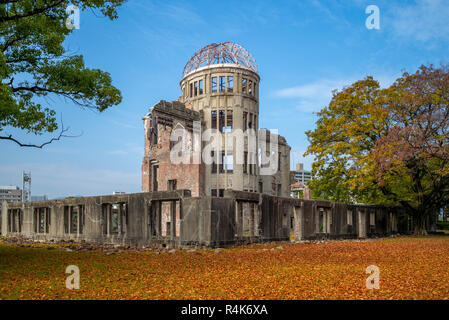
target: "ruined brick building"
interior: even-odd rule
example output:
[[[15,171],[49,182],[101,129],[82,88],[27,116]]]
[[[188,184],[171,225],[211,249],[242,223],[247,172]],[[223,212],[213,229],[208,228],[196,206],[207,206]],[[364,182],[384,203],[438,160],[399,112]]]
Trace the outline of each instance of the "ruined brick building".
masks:
[[[284,139],[275,132],[259,128],[259,77],[255,61],[245,49],[234,43],[221,43],[207,46],[195,53],[186,65],[180,84],[182,95],[178,100],[170,102],[160,101],[144,117],[145,139],[145,152],[142,165],[142,193],[86,197],[37,202],[3,203],[1,211],[1,235],[22,236],[38,240],[63,240],[86,241],[119,244],[170,246],[204,246],[213,247],[255,242],[331,238],[363,238],[412,231],[413,221],[403,215],[403,208],[395,207],[338,204],[325,201],[289,198],[290,166],[290,148]],[[429,218],[428,230],[435,230],[435,221]]]
[[[145,128],[145,154],[142,167],[142,191],[146,192],[162,190],[185,189],[191,190],[193,196],[214,196],[223,197],[225,190],[233,190],[262,193],[280,196],[288,196],[289,188],[290,148],[284,138],[265,130],[259,130],[259,87],[260,79],[254,59],[244,48],[236,44],[230,42],[209,45],[196,52],[185,66],[180,85],[182,96],[176,101],[171,102],[161,101],[153,107],[144,118]],[[273,148],[272,161],[266,165],[273,166],[273,171],[269,170],[264,175],[260,161],[259,148],[261,135],[267,143],[274,139],[278,141]],[[178,138],[182,151],[187,152],[186,164],[174,164],[169,157]],[[221,147],[208,150],[204,140],[207,130],[214,130],[217,139],[221,140]],[[210,153],[213,163],[205,163],[204,152]],[[174,137],[173,131],[180,128],[180,134]],[[249,132],[253,133],[253,144],[251,144]],[[201,126],[195,130],[194,121]]]

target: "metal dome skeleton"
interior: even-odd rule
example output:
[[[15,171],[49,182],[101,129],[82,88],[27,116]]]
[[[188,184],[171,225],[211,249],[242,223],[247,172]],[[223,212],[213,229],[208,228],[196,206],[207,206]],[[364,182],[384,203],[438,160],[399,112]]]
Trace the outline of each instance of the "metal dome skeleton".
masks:
[[[183,71],[183,76],[184,76],[202,67],[217,64],[223,64],[228,63],[241,65],[257,73],[257,67],[256,62],[252,55],[244,48],[241,45],[230,42],[223,43],[213,43],[204,47],[195,53],[186,64]]]

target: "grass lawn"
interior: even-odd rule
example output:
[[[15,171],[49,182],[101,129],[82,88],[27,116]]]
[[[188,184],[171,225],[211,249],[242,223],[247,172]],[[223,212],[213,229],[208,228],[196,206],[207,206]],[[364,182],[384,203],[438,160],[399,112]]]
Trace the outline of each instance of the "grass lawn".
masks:
[[[217,254],[212,250],[198,250],[194,252],[180,251],[173,253],[163,253],[126,251],[109,255],[100,250],[68,252],[60,247],[49,251],[46,244],[38,244],[26,247],[0,241],[0,299],[449,299],[449,237],[441,236],[403,237],[358,242],[354,241],[334,242],[315,244],[265,244],[226,249]],[[80,270],[80,290],[68,290],[65,286],[66,277],[65,270],[68,265],[77,265]],[[380,268],[380,290],[367,290],[365,284],[368,275],[364,271],[371,264]]]

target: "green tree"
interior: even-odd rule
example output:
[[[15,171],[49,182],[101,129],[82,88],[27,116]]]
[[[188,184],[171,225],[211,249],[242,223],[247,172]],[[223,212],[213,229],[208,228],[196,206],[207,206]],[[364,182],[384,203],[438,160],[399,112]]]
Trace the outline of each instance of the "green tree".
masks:
[[[0,139],[13,141],[23,147],[42,147],[65,136],[67,129],[58,124],[54,107],[43,107],[38,101],[45,97],[55,96],[62,97],[81,107],[90,108],[101,112],[110,107],[119,104],[122,98],[119,90],[113,86],[109,73],[96,69],[86,68],[82,55],[70,55],[63,46],[64,39],[73,31],[66,26],[67,15],[66,8],[70,5],[75,5],[82,11],[88,9],[100,11],[103,15],[111,19],[117,18],[117,8],[125,0],[76,0],[72,1],[62,0],[8,0],[0,2]],[[23,143],[11,135],[3,134],[6,127],[16,128],[37,135],[54,132],[59,129],[59,135],[39,145]]]
[[[316,130],[307,132],[310,144],[306,154],[315,155],[312,171],[316,179],[311,181],[309,185],[314,193],[321,198],[335,201],[369,203],[401,203],[415,220],[415,234],[425,234],[425,223],[428,217],[447,204],[449,187],[449,67],[421,66],[415,74],[404,73],[390,88],[380,89],[379,84],[370,77],[356,83],[334,94],[331,103],[319,113]]]
[[[384,91],[380,89],[380,84],[371,77],[356,82],[340,92],[334,91],[332,100],[329,105],[318,113],[317,127],[315,131],[306,131],[310,144],[305,155],[311,155],[315,157],[312,167],[313,180],[309,181],[308,185],[316,198],[327,200],[347,203],[358,202],[368,203],[376,201],[379,193],[373,172],[374,165],[369,156],[369,151],[375,146],[376,140],[388,130],[388,122],[387,115],[384,109],[379,107],[384,99]]]

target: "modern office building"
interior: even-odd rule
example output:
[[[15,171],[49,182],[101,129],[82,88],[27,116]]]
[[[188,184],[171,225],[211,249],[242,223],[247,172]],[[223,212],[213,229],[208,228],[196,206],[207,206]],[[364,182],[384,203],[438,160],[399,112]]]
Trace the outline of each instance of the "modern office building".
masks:
[[[15,186],[0,186],[0,214],[2,210],[2,203],[6,201],[6,202],[10,203],[14,202],[18,202],[22,201],[22,191],[19,187]],[[0,228],[1,228],[2,223],[0,220]],[[0,215],[0,219],[1,221],[1,213]]]
[[[22,191],[19,187],[15,186],[0,186],[0,206],[3,201],[10,202],[18,202],[22,201]]]
[[[312,179],[311,174],[311,172],[309,171],[304,170],[304,164],[302,163],[298,163],[300,164],[296,164],[296,169],[294,172],[294,177],[295,181],[303,184],[304,185],[310,180]]]

